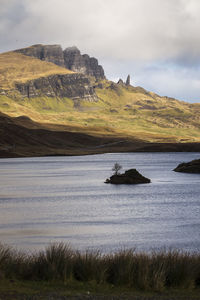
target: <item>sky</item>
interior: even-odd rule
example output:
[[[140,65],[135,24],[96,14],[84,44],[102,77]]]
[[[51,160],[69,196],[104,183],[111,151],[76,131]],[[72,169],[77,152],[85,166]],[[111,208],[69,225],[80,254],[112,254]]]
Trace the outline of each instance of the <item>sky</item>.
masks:
[[[141,86],[160,95],[172,97],[190,102],[200,102],[200,0],[33,0],[0,0],[0,53],[36,44],[59,44],[64,48],[71,46],[77,46],[82,54],[86,53],[97,58],[104,69],[107,78],[116,82],[121,77],[124,81],[130,73],[132,86]]]

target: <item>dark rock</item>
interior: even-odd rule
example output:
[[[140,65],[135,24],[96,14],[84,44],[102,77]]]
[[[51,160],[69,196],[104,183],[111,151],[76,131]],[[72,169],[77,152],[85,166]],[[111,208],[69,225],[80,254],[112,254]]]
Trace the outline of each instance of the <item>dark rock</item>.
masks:
[[[174,170],[174,171],[178,172],[193,173],[200,174],[200,159],[199,159],[186,163],[182,163],[177,166]]]
[[[126,86],[129,86],[130,84],[130,75],[128,75],[126,81]]]
[[[38,44],[30,47],[19,49],[14,52],[16,52],[29,56],[37,58],[41,60],[51,62],[62,67],[65,67],[63,52],[63,51],[60,45],[44,45]]]
[[[80,51],[76,46],[67,48],[63,51],[60,45],[44,45],[38,44],[30,47],[19,49],[15,51],[28,56],[30,56],[46,61],[51,62],[55,64],[73,71],[83,73],[83,74],[95,77],[97,80],[101,79],[105,79],[104,71],[102,67],[98,64],[98,60],[96,58],[90,57],[87,54],[81,55]]]
[[[72,74],[60,74],[43,77],[33,80],[28,81],[24,83],[16,83],[16,87],[23,97],[28,97],[28,98],[44,96],[53,97],[66,97],[70,98],[74,100],[79,100],[79,99],[91,101],[98,101],[94,88],[90,85],[90,81],[88,77],[82,74],[78,73]]]
[[[119,79],[117,83],[119,85],[124,85],[124,83],[122,79]]]
[[[102,83],[99,83],[93,87],[96,88],[103,89],[104,87]]]
[[[113,91],[118,95],[120,96],[122,93],[119,85],[113,82],[112,81],[110,85],[105,88],[108,89],[109,89]]]
[[[117,113],[119,111],[115,109],[110,109],[110,112],[113,113]]]
[[[81,54],[79,49],[78,48],[74,46],[75,47],[70,47],[65,49],[63,52],[64,57],[65,65],[66,68],[76,72],[84,73],[85,75],[86,71],[86,68],[84,60]]]
[[[117,91],[118,89],[117,83],[116,85],[113,81],[107,88],[113,90]]]
[[[122,174],[113,175],[108,179],[106,179],[105,183],[118,184],[138,184],[149,183],[151,182],[150,179],[147,178],[143,176],[135,169],[130,169],[126,171]]]
[[[105,77],[103,67],[98,64],[98,60],[96,58],[90,57],[87,54],[81,55],[80,50],[76,47],[68,47],[70,48],[66,48],[63,52],[64,56],[65,66],[66,68],[76,72],[78,72],[91,76],[95,77],[97,79],[104,79]]]

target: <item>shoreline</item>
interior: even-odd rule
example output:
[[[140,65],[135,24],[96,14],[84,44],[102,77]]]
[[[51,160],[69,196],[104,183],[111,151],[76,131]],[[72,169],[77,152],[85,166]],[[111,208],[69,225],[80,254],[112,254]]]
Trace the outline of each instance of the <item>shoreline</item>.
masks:
[[[188,152],[186,153],[195,152],[200,152],[200,143],[166,143],[136,142],[129,140],[121,141],[95,146],[85,147],[71,147],[71,149],[63,147],[56,149],[47,149],[43,147],[33,147],[33,148],[28,145],[24,145],[24,147],[15,147],[15,151],[11,151],[3,149],[0,149],[0,159],[3,158],[43,157],[60,156],[82,156],[102,154],[109,153],[159,153]]]

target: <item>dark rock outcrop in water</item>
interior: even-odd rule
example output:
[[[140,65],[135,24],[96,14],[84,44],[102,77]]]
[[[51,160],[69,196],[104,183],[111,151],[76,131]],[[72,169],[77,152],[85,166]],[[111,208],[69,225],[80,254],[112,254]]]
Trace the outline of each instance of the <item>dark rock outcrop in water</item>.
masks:
[[[178,172],[193,173],[200,174],[200,159],[199,159],[186,163],[182,163],[177,166],[174,170],[174,171]]]
[[[67,48],[63,51],[60,45],[44,45],[39,44],[29,47],[16,50],[16,52],[37,58],[41,60],[47,61],[76,72],[83,73],[83,74],[95,77],[97,80],[105,78],[103,67],[98,64],[98,60],[86,54],[82,55],[77,47],[71,47]]]
[[[73,74],[51,75],[46,77],[42,77],[37,79],[28,81],[24,83],[16,83],[16,87],[23,97],[27,97],[30,98],[43,96],[52,97],[65,97],[70,98],[74,100],[79,99],[91,101],[99,101],[95,93],[94,88],[90,85],[90,81],[88,77],[82,74],[78,73]]]
[[[110,177],[110,178],[105,181],[105,183],[118,184],[138,184],[149,183],[151,182],[150,179],[147,178],[143,176],[135,169],[130,169],[126,171],[122,174],[115,174]]]

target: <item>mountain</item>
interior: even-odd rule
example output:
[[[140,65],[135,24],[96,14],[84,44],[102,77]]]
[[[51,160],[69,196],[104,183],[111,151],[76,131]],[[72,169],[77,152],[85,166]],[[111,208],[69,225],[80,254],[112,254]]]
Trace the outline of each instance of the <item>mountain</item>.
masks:
[[[28,97],[27,98],[44,96],[51,97],[66,97],[74,99],[86,99],[92,101],[98,100],[88,77],[84,74],[71,71],[65,68],[60,67],[53,63],[44,61],[15,52],[9,52],[7,53],[0,54],[0,95],[6,95],[12,99]]]
[[[15,52],[23,54],[29,56],[37,58],[44,61],[51,62],[59,66],[66,68],[75,72],[83,73],[83,74],[95,77],[97,80],[101,79],[105,79],[104,71],[102,67],[98,63],[97,59],[86,54],[81,55],[80,50],[76,47],[68,47],[63,51],[60,45],[44,45],[38,44],[33,46],[16,50]]]
[[[192,104],[167,97],[162,97],[152,92],[147,91],[143,88],[130,85],[130,75],[125,83],[120,79],[117,84],[106,79],[103,68],[98,64],[98,60],[87,55],[82,55],[76,47],[70,47],[64,50],[58,45],[36,45],[25,48],[0,54],[0,112],[4,113],[4,118],[11,121],[14,134],[8,133],[17,138],[17,132],[24,130],[29,137],[22,142],[21,155],[35,155],[28,144],[32,145],[31,139],[37,140],[37,145],[41,143],[41,150],[37,147],[37,155],[45,155],[55,153],[66,154],[73,153],[96,153],[110,151],[155,151],[161,150],[178,151],[185,149],[197,151],[200,140],[200,103]],[[57,146],[48,139],[45,147],[43,143],[46,139],[45,135],[41,139],[36,138],[34,130],[46,130],[51,138],[59,141]],[[85,142],[86,138],[80,138],[79,134],[89,136],[89,150]],[[71,132],[68,146],[66,142],[66,136],[60,132]],[[81,142],[80,146],[74,141],[78,138]],[[14,144],[14,138],[8,148]],[[1,143],[3,147],[7,147],[5,143]],[[22,148],[27,149],[25,154]],[[178,147],[175,143],[181,143]],[[74,149],[70,148],[74,143]],[[73,133],[76,137],[72,139]],[[17,151],[16,155],[20,155]]]

